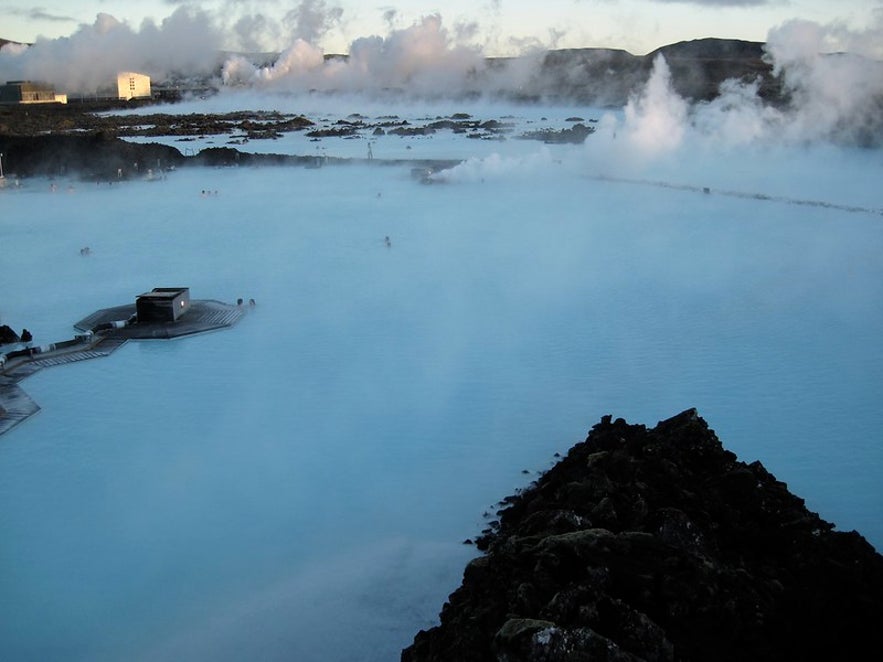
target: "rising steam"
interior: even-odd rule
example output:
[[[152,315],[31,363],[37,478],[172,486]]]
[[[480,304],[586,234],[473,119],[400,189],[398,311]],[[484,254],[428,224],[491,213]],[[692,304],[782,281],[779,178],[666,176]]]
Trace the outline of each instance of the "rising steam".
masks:
[[[222,44],[221,34],[215,27],[211,16],[200,10],[181,7],[158,25],[147,19],[137,31],[108,14],[99,14],[92,25],[82,25],[72,36],[51,40],[40,38],[30,47],[5,47],[0,50],[0,80],[33,80],[52,83],[59,92],[91,93],[115,80],[119,71],[139,71],[159,81],[175,76],[208,74],[217,67]]]
[[[392,31],[386,38],[374,36],[357,39],[351,44],[348,58],[333,58],[326,61],[323,50],[300,38],[281,54],[271,66],[256,66],[245,57],[235,56],[223,63],[222,82],[228,86],[261,86],[283,91],[306,91],[310,90],[372,92],[391,89],[404,89],[416,94],[438,94],[441,90],[454,93],[477,89],[478,74],[484,70],[484,58],[478,50],[454,44],[439,15],[432,15],[405,29]]]

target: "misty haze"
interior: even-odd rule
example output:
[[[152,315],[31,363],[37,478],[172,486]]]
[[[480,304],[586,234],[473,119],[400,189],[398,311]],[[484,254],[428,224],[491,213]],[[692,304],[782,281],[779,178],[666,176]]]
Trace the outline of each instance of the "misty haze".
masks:
[[[305,39],[269,61],[229,54],[217,60],[218,45],[198,30],[185,53],[148,44],[157,78],[197,70],[218,87],[212,93],[123,113],[182,115],[272,110],[330,128],[341,118],[379,124],[392,118],[413,127],[456,117],[506,126],[506,131],[471,136],[448,129],[411,135],[364,131],[316,139],[298,130],[272,140],[242,140],[242,135],[136,137],[131,142],[162,142],[190,155],[211,147],[314,157],[309,167],[179,167],[143,163],[118,180],[19,176],[9,167],[0,194],[0,323],[31,330],[38,345],[72,337],[74,322],[99,309],[125,304],[152,287],[185,286],[196,299],[256,301],[230,329],[182,339],[130,342],[108,357],[43,369],[20,383],[42,410],[0,438],[0,658],[87,660],[394,660],[420,629],[431,627],[476,549],[463,543],[487,527],[503,497],[531,483],[606,413],[649,424],[694,406],[740,460],[761,462],[823,518],[882,547],[883,207],[880,107],[883,83],[879,61],[857,55],[817,58],[795,25],[772,34],[766,51],[788,103],[765,103],[757,80],[729,81],[713,99],[687,99],[676,93],[666,58],[653,58],[638,86],[616,104],[521,93],[539,80],[537,59],[491,66],[475,51],[452,46],[440,21],[431,19],[388,36],[355,41],[347,60],[327,59]],[[7,80],[37,78],[60,84],[104,67],[79,67],[70,53],[95,58],[86,46],[69,51],[0,49],[0,71]],[[45,48],[62,49],[119,29],[99,23]],[[578,125],[588,128],[584,142],[528,139],[538,131],[553,137]],[[138,44],[175,27],[137,33]],[[194,17],[175,13],[184,32]]]

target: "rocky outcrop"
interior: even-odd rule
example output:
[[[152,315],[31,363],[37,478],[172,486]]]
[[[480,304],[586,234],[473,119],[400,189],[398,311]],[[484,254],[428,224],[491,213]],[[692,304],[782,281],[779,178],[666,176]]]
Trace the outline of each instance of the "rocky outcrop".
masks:
[[[851,659],[883,645],[883,559],[857,532],[836,532],[758,462],[747,464],[725,449],[695,410],[688,410],[650,429],[605,416],[579,444],[528,489],[506,500],[498,522],[477,543],[485,553],[467,564],[462,583],[442,609],[440,626],[419,633],[402,655],[402,661],[507,661],[642,660],[655,661]]]
[[[20,341],[20,337],[12,328],[7,325],[0,325],[0,344],[16,343]]]
[[[145,175],[150,170],[158,170],[176,167],[184,162],[184,157],[176,148],[155,143],[143,144],[131,143],[103,132],[32,135],[0,135],[0,149],[4,156],[4,163],[8,171],[23,177],[36,175],[57,176],[68,176],[77,175],[92,179],[108,181]]]
[[[582,144],[588,136],[595,131],[594,127],[588,127],[581,123],[577,123],[567,129],[553,130],[547,129],[536,131],[526,132],[519,137],[525,139],[529,139],[540,140],[548,144]]]

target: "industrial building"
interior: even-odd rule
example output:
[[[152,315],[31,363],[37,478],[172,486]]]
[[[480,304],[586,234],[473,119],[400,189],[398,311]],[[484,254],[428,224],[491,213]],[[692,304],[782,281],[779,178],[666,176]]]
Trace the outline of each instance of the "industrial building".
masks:
[[[117,76],[117,99],[126,100],[151,97],[151,81],[149,76],[133,72],[120,72]]]
[[[67,103],[67,94],[56,94],[54,87],[50,84],[31,81],[9,81],[4,85],[0,85],[0,104],[35,104],[58,103]]]
[[[148,75],[132,72],[121,72],[116,75],[116,80],[111,79],[94,91],[87,94],[80,92],[75,93],[72,98],[76,101],[81,101],[89,99],[113,99],[125,101],[136,99],[152,99],[151,79]],[[56,93],[54,86],[48,83],[29,81],[9,81],[4,85],[0,85],[0,104],[29,104],[68,103],[68,95]]]

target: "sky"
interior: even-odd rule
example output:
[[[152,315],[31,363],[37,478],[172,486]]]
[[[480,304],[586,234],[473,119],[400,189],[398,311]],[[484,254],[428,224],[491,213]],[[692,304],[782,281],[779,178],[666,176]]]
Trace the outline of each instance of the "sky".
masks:
[[[348,53],[353,42],[361,37],[384,36],[415,24],[430,15],[440,15],[452,40],[480,49],[486,55],[513,55],[537,48],[620,47],[639,56],[669,43],[712,36],[765,42],[769,30],[796,19],[853,32],[883,26],[883,0],[639,0],[474,0],[419,1],[399,0],[369,4],[348,0],[213,0],[198,2],[171,0],[43,0],[0,0],[0,38],[27,43],[70,36],[106,13],[135,31],[162,26],[178,11],[197,12],[201,20],[216,27],[222,36],[221,47],[228,50],[281,51],[300,37],[328,53]]]

